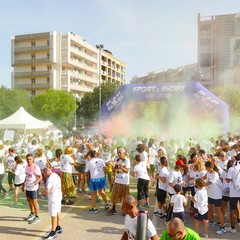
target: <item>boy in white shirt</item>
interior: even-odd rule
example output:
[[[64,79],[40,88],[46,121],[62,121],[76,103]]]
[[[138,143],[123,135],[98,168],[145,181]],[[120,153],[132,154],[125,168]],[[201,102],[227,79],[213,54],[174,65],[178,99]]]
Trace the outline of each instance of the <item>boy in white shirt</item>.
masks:
[[[199,234],[200,237],[203,237],[208,238],[208,196],[207,191],[205,188],[205,182],[202,178],[198,178],[197,180],[196,178],[195,184],[198,189],[199,190],[195,193],[194,197],[190,197],[190,199],[193,203],[194,201],[195,215],[195,230],[198,234],[199,228],[199,223],[200,221],[203,222],[204,233],[203,234]]]
[[[180,184],[176,184],[174,185],[174,189],[176,193],[176,194],[173,195],[170,200],[170,203],[173,208],[173,218],[177,217],[181,219],[184,223],[185,216],[185,212],[184,208],[187,204],[187,194],[186,197],[181,194],[182,190],[182,186]]]

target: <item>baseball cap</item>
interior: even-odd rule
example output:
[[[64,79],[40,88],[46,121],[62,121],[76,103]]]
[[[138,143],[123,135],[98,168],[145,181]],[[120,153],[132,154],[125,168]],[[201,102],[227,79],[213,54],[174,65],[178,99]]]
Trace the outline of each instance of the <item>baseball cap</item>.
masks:
[[[184,162],[183,161],[179,159],[180,160],[177,160],[175,164],[178,165],[185,166]]]

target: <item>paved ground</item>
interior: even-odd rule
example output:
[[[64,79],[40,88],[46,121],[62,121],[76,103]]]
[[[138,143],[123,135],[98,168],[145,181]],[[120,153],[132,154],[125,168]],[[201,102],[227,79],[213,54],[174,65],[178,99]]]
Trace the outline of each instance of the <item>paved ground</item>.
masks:
[[[118,207],[118,214],[114,216],[107,216],[103,204],[99,203],[98,206],[99,214],[93,214],[88,212],[91,203],[87,194],[81,193],[75,200],[75,204],[70,207],[62,207],[62,226],[64,230],[63,234],[58,235],[57,239],[72,240],[72,239],[91,240],[99,239],[110,240],[120,239],[123,231],[124,217],[121,216],[120,205]],[[22,240],[39,239],[46,234],[46,232],[50,230],[50,218],[47,212],[47,201],[40,198],[39,201],[41,222],[34,225],[27,224],[29,223],[23,220],[24,217],[28,216],[29,212],[28,206],[21,203],[25,201],[24,196],[21,192],[20,197],[20,207],[16,209],[8,206],[13,202],[13,197],[11,194],[9,198],[4,198],[0,197],[0,239]],[[210,240],[217,239],[240,239],[240,227],[237,225],[237,233],[226,233],[220,236],[216,234],[217,226],[209,229]],[[164,221],[158,217],[150,215],[159,234],[159,236],[165,227]],[[155,198],[151,196],[151,208],[147,210],[152,213],[154,209],[155,202]],[[192,227],[194,223],[193,219],[187,216],[186,225]],[[132,193],[135,194],[134,186],[131,185]],[[154,189],[151,189],[151,195],[153,196]],[[225,222],[229,222],[228,216]],[[9,187],[5,184],[6,188]]]

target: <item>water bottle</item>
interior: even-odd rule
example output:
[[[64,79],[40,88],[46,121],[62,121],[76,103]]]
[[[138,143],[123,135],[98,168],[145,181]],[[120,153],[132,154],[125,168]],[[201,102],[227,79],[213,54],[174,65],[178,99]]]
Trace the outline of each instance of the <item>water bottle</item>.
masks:
[[[138,212],[137,223],[136,236],[136,240],[146,240],[147,236],[148,219],[148,215],[149,216],[147,211],[140,211]]]

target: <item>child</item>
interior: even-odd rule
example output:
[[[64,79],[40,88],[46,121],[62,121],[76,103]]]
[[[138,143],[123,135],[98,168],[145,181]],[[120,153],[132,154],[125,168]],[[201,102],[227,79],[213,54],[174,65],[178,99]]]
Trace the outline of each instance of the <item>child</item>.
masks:
[[[182,186],[179,184],[175,184],[174,186],[174,190],[176,193],[171,197],[170,202],[171,206],[173,206],[173,213],[172,217],[174,218],[177,217],[181,219],[184,223],[185,216],[185,213],[184,208],[187,204],[187,194],[185,198],[185,196],[181,195],[182,190]]]
[[[149,175],[148,175],[146,162],[142,162],[141,160],[141,156],[140,155],[136,155],[135,158],[135,162],[136,164],[131,174],[133,177],[137,177],[138,181],[137,183],[137,187],[138,195],[137,193],[138,206],[136,207],[140,208],[143,197],[144,196],[145,196],[146,202],[143,206],[146,207],[150,207],[149,202],[149,194],[148,187],[150,179]]]
[[[205,188],[206,183],[205,182],[202,178],[198,178],[197,180],[196,178],[195,184],[198,189],[198,190],[192,198],[190,195],[190,199],[193,203],[194,201],[195,215],[195,230],[198,234],[199,228],[199,222],[202,221],[204,230],[203,229],[204,234],[200,234],[199,233],[200,237],[208,238],[208,198],[207,191]]]

